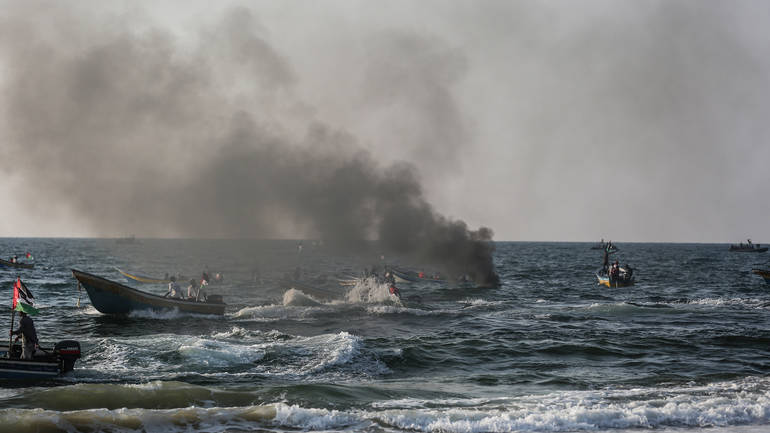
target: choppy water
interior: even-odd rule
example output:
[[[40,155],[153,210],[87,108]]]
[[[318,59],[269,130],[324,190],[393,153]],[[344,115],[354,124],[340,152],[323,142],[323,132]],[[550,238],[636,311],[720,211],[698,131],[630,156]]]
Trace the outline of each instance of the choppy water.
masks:
[[[400,286],[403,296],[421,298],[402,304],[389,295],[387,287],[374,284],[340,287],[334,279],[343,272],[357,272],[376,261],[377,254],[343,257],[306,242],[300,255],[295,242],[146,240],[123,246],[110,240],[0,239],[0,255],[32,251],[38,266],[33,270],[0,269],[0,281],[10,307],[13,280],[20,274],[43,308],[35,322],[43,344],[71,338],[81,341],[84,352],[73,376],[42,383],[0,383],[0,431],[314,431],[521,432],[623,431],[770,431],[770,287],[749,269],[770,264],[770,255],[728,253],[726,245],[620,244],[619,259],[637,267],[637,286],[623,289],[600,289],[593,275],[601,260],[600,253],[580,243],[498,243],[495,258],[502,287],[491,289],[420,284]],[[197,316],[174,313],[108,317],[94,310],[84,292],[79,309],[77,285],[69,270],[74,268],[122,281],[114,266],[159,276],[167,272],[198,276],[204,267],[225,273],[224,283],[209,290],[221,293],[228,305],[225,317]],[[319,300],[280,284],[280,278],[300,265],[314,285],[339,294],[336,301]],[[163,294],[165,287],[131,283],[135,287]]]

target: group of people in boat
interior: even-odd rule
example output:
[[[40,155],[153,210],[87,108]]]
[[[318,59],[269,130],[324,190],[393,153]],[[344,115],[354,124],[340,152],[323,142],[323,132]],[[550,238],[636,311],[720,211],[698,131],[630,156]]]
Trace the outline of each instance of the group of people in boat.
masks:
[[[181,285],[177,282],[177,278],[174,276],[169,277],[168,290],[163,296],[168,298],[177,299],[200,302],[206,302],[207,298],[207,293],[202,289],[209,284],[209,273],[203,270],[200,283],[194,279],[190,279],[185,292]]]
[[[629,282],[633,277],[633,268],[628,264],[622,267],[617,259],[611,264],[609,262],[609,248],[604,250],[603,259],[603,263],[601,273],[608,276],[611,286],[617,282]]]
[[[757,249],[761,248],[761,244],[756,244],[752,243],[751,239],[747,239],[747,243],[733,244],[731,244],[730,249],[731,250],[744,250]]]

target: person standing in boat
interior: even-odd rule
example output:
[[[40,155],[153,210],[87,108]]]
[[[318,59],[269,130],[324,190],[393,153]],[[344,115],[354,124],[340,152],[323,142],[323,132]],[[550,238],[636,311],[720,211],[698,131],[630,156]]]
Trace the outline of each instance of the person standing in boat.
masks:
[[[171,275],[170,280],[168,286],[168,290],[164,297],[179,298],[183,297],[182,293],[182,289],[176,281],[176,277]]]
[[[610,276],[610,283],[613,284],[618,280],[619,274],[619,264],[617,260],[613,264],[611,268],[609,278]]]
[[[188,300],[194,300],[197,298],[200,288],[197,284],[195,280],[196,279],[191,279],[187,289],[187,296]]]
[[[603,264],[602,269],[605,273],[608,272],[609,266],[609,256],[608,249],[605,249],[603,255]]]
[[[25,312],[21,311],[19,313],[20,317],[21,317],[18,330],[13,331],[9,331],[9,335],[20,335],[22,339],[22,350],[21,359],[32,359],[34,353],[38,347],[38,340],[33,321]]]

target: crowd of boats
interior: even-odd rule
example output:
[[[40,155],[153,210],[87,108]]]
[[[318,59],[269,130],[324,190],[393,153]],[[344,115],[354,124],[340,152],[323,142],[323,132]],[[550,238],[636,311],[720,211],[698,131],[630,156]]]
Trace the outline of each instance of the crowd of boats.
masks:
[[[187,278],[181,275],[148,276],[141,273],[129,272],[116,267],[117,273],[131,282],[153,285],[168,285],[168,291],[162,295],[131,287],[123,283],[76,269],[71,270],[78,287],[78,307],[80,303],[80,293],[86,292],[94,308],[102,314],[124,315],[136,310],[171,311],[211,315],[224,315],[226,307],[222,295],[208,292],[212,284],[221,283],[224,277],[220,272],[210,275],[207,269],[202,272],[200,278]],[[35,356],[27,359],[22,355],[24,346],[9,340],[8,344],[0,347],[0,378],[35,379],[56,376],[73,370],[76,360],[80,358],[80,346],[77,341],[69,340],[60,341],[51,348],[36,348]],[[398,286],[415,283],[445,285],[452,284],[460,286],[473,283],[465,274],[450,278],[438,272],[427,272],[391,266],[374,266],[359,274],[350,273],[337,276],[336,284],[343,287],[370,282],[388,287],[389,294],[396,302],[421,302],[419,296],[403,297]],[[620,250],[618,246],[603,240],[590,248],[602,251],[603,257],[602,265],[595,274],[599,285],[611,288],[627,287],[635,284],[636,277],[634,267],[609,258]],[[287,289],[297,289],[308,295],[321,299],[334,299],[340,292],[305,279],[301,268],[297,267],[292,274],[286,274],[280,284]],[[35,266],[34,258],[29,252],[21,257],[13,256],[7,260],[0,258],[0,266],[32,270]],[[734,244],[729,247],[729,252],[766,252],[768,248],[751,242],[749,238],[746,243]],[[20,279],[15,286],[12,322],[16,311],[36,311],[16,308],[17,286],[27,293],[31,306],[34,298]],[[770,269],[753,269],[752,272],[760,276],[770,285]],[[186,289],[179,282],[188,280]]]

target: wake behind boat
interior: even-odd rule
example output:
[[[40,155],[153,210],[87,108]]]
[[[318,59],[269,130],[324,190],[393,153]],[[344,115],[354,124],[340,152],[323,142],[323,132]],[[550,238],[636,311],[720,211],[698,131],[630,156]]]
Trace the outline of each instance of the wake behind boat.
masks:
[[[202,314],[224,315],[225,306],[220,295],[210,295],[205,302],[181,299],[169,298],[138,290],[104,278],[84,272],[72,269],[72,273],[79,283],[87,292],[94,308],[104,314],[127,314],[132,311],[143,310],[151,310],[160,311],[177,310],[183,312]]]

